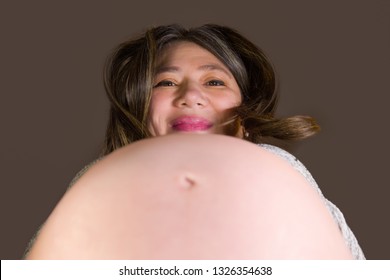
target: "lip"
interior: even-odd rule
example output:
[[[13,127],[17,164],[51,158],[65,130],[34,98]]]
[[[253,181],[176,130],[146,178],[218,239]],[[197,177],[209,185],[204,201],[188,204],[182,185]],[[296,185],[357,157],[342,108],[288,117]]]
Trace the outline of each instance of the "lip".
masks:
[[[206,119],[202,117],[196,116],[182,116],[173,120],[172,124],[172,128],[177,131],[189,132],[196,131],[204,131],[210,129],[213,125],[211,122]]]

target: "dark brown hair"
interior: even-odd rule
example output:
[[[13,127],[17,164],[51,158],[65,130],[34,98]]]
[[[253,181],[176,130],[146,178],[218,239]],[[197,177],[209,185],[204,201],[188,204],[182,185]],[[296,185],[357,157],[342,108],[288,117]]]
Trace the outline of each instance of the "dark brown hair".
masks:
[[[313,118],[305,116],[297,116],[285,118],[276,118],[275,113],[277,98],[275,75],[273,68],[263,51],[232,28],[213,24],[208,24],[199,27],[187,29],[179,25],[158,26],[150,29],[137,38],[129,40],[119,45],[108,59],[104,73],[105,88],[111,104],[110,113],[105,142],[102,153],[105,155],[127,144],[150,136],[147,126],[149,106],[151,97],[156,60],[163,48],[174,42],[187,41],[195,43],[209,51],[225,64],[234,76],[240,88],[243,99],[242,103],[236,110],[236,115],[241,121],[247,133],[247,140],[258,143],[267,138],[275,138],[285,140],[293,140],[306,138],[316,133],[320,129]]]

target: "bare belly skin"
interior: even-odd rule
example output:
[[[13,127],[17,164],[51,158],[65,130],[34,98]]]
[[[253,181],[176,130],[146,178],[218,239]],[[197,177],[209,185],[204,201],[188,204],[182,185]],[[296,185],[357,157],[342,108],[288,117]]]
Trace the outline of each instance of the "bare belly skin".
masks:
[[[194,135],[182,134],[159,137],[136,142],[113,153],[94,166],[68,191],[50,216],[28,257],[32,259],[193,259],[335,259],[351,257],[338,229],[319,197],[305,179],[283,160],[256,145],[232,137],[213,135]]]

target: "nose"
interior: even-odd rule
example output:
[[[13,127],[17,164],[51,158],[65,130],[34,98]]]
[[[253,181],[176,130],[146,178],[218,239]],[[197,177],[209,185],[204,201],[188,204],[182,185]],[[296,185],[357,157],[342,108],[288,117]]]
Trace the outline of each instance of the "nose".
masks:
[[[207,106],[208,101],[206,97],[203,92],[201,87],[195,83],[189,82],[187,82],[183,84],[179,90],[179,92],[178,96],[175,100],[175,105],[179,107],[185,107],[194,108],[196,107],[201,108]]]

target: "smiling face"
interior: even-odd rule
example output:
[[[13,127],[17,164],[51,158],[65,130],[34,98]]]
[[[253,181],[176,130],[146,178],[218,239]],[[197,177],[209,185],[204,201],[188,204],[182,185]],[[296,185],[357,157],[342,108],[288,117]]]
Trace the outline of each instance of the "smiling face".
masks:
[[[232,135],[242,138],[242,130],[237,120],[233,118],[232,109],[240,105],[242,100],[239,87],[232,74],[224,64],[208,51],[194,43],[188,42],[178,42],[169,46],[163,51],[158,60],[156,72],[154,79],[152,96],[150,106],[148,128],[153,136],[157,136],[175,133],[210,133]]]

